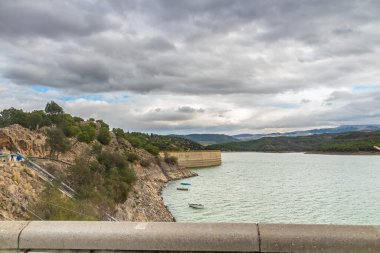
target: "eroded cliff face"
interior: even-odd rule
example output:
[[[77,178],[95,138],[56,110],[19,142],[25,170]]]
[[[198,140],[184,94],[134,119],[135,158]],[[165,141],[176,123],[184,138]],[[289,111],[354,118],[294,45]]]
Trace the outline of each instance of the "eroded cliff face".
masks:
[[[14,152],[18,150],[26,155],[39,156],[44,157],[47,153],[47,149],[45,144],[46,140],[46,136],[41,132],[34,132],[19,125],[14,125],[0,129],[0,150],[7,152]]]
[[[143,149],[136,149],[127,141],[112,135],[112,139],[109,145],[103,148],[113,152],[123,152],[127,151],[137,154],[140,160],[149,161],[144,167],[138,161],[132,164],[137,176],[137,180],[131,188],[126,202],[117,206],[114,214],[118,220],[135,221],[174,221],[174,218],[165,206],[161,196],[161,190],[168,181],[194,176],[197,174],[185,169],[165,163],[163,159],[155,157]],[[28,216],[22,207],[32,203],[38,195],[44,188],[44,184],[33,171],[18,164],[14,165],[5,165],[0,168],[0,219],[22,219]],[[50,153],[48,148],[45,144],[46,138],[46,129],[42,129],[37,132],[31,131],[18,125],[12,125],[12,126],[0,129],[0,151],[9,152],[14,152],[18,150],[25,155],[46,158]],[[36,162],[53,173],[65,173],[68,163],[72,163],[81,155],[85,152],[90,149],[90,145],[72,140],[72,149],[58,157],[65,163],[37,158]],[[16,194],[17,197],[11,198],[8,196]]]

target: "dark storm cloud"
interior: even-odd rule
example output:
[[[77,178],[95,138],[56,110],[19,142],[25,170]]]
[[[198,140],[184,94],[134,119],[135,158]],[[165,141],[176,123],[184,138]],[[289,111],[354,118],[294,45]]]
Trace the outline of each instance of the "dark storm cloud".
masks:
[[[0,4],[0,91],[8,97],[0,100],[0,106],[23,104],[28,109],[40,103],[38,91],[34,91],[31,102],[27,104],[29,92],[35,86],[47,86],[51,97],[58,100],[63,96],[79,98],[64,102],[71,112],[105,119],[117,126],[138,130],[219,132],[269,128],[285,128],[308,127],[355,122],[380,120],[378,87],[380,80],[378,69],[380,62],[380,1],[338,0],[260,0],[256,1],[238,0],[130,0],[95,1],[55,0],[28,1],[24,0],[2,0]],[[130,116],[126,118],[124,114],[109,113],[121,110]],[[7,87],[12,87],[18,92],[10,92]]]
[[[194,108],[190,106],[181,106],[183,107],[179,107],[177,110],[178,112],[185,113],[194,113],[198,112],[199,113],[203,113],[205,110],[201,108],[199,109]]]
[[[83,1],[18,1],[6,0],[0,2],[0,37],[45,37],[52,38],[66,36],[86,36],[112,27],[112,23],[110,23],[101,11],[101,2],[99,8],[94,8],[89,2]]]
[[[214,94],[247,93],[254,94],[277,93],[333,84],[337,86],[350,82],[353,75],[360,71],[370,72],[374,70],[375,57],[366,57],[377,51],[380,40],[378,28],[380,13],[380,3],[376,1],[297,1],[293,0],[277,1],[202,1],[145,0],[137,1],[15,1],[5,0],[0,3],[0,42],[1,56],[8,64],[0,65],[0,73],[8,79],[22,85],[38,84],[87,92],[114,91],[131,91],[139,93],[156,92],[190,94]],[[321,66],[320,61],[329,61]],[[349,58],[354,56],[359,58],[354,60]],[[377,78],[367,76],[372,81]]]

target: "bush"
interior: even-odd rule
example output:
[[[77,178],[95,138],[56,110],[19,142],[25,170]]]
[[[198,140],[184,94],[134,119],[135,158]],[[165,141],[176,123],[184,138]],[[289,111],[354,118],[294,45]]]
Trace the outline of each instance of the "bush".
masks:
[[[148,159],[142,159],[144,160],[140,160],[140,165],[144,167],[148,167],[151,163],[152,162]]]
[[[156,156],[158,155],[160,150],[159,149],[159,148],[151,144],[148,144],[144,146],[145,151],[146,150],[153,155]]]
[[[164,161],[168,164],[169,164],[173,165],[178,164],[178,158],[173,156],[165,156]]]
[[[97,143],[96,143],[92,146],[91,153],[92,154],[93,154],[97,156],[99,156],[101,153],[103,148],[102,145],[101,145]]]
[[[108,145],[109,144],[111,140],[111,136],[109,132],[109,129],[105,127],[101,127],[98,134],[97,139],[100,143],[104,145]]]
[[[126,155],[126,159],[130,162],[132,163],[139,160],[138,154],[137,156],[136,154],[131,152],[127,152]]]
[[[115,137],[124,138],[124,134],[125,134],[123,129],[119,128],[113,128],[112,132],[117,136]]]
[[[101,164],[105,166],[106,170],[109,170],[116,167],[116,168],[120,168],[129,167],[128,162],[124,156],[118,153],[112,153],[107,151],[103,151],[97,158],[97,159],[99,162]]]
[[[96,120],[97,123],[99,123],[101,128],[107,128],[108,131],[109,129],[109,125],[107,124],[102,120]]]
[[[69,174],[68,181],[77,192],[78,193],[77,198],[83,200],[89,200],[97,205],[106,206],[111,210],[113,205],[115,204],[124,202],[127,198],[128,192],[132,183],[135,181],[136,177],[133,169],[129,167],[129,164],[125,156],[118,153],[113,153],[106,151],[101,151],[96,160],[88,161],[89,159],[82,158],[76,161],[74,165],[69,168]]]
[[[77,137],[78,141],[88,143],[90,143],[95,140],[96,134],[96,129],[90,122],[89,124],[85,124],[80,126],[80,132]]]
[[[83,118],[75,116],[73,118],[76,123],[79,123],[84,121]]]
[[[65,136],[69,137],[73,137],[78,135],[80,132],[80,128],[74,125],[69,124],[67,125],[62,129],[65,135]]]
[[[33,204],[30,207],[36,215],[44,220],[100,220],[101,216],[96,208],[89,203],[85,201],[76,201],[78,200],[62,197],[62,193],[57,189],[50,186],[45,189],[39,197],[39,199]],[[35,220],[37,217],[31,215],[30,218]]]

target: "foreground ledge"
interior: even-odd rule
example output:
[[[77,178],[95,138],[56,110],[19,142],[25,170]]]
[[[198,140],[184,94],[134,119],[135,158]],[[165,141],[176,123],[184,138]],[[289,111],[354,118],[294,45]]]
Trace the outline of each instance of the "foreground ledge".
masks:
[[[351,252],[359,253],[364,252],[380,252],[380,226],[319,225],[267,224],[231,223],[147,223],[125,222],[111,222],[39,221],[30,222],[0,222],[0,251],[36,251],[40,252],[55,251],[146,251],[221,252]]]

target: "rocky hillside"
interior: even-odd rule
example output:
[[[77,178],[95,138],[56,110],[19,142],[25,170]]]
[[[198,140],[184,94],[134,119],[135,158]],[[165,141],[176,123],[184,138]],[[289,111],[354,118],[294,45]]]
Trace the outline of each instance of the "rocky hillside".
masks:
[[[111,132],[111,140],[107,146],[106,144],[103,148],[111,152],[128,152],[136,155],[138,159],[131,163],[137,178],[131,188],[126,202],[122,204],[117,204],[114,214],[119,220],[138,221],[174,221],[173,217],[164,205],[160,193],[165,184],[170,180],[174,180],[194,176],[195,174],[187,170],[180,168],[176,165],[169,165],[162,159],[155,156],[143,149],[139,148],[134,148],[126,139],[117,137]],[[0,151],[6,152],[10,152],[18,150],[25,155],[32,156],[38,164],[56,175],[61,173],[64,174],[68,166],[90,149],[92,143],[90,144],[79,142],[75,139],[70,139],[71,149],[59,155],[59,161],[55,161],[46,159],[50,153],[49,147],[46,144],[46,134],[47,128],[42,128],[37,131],[32,131],[17,125],[14,125],[0,129]],[[43,190],[44,183],[29,169],[19,164],[14,165],[7,163],[3,163],[1,168],[0,181],[0,218],[7,219],[21,219],[28,216],[23,207],[27,207],[34,199],[37,194]],[[10,194],[16,196],[16,198],[9,198]]]
[[[39,178],[35,172],[18,163],[5,162],[1,161],[0,166],[0,220],[15,220],[28,218],[30,214],[27,210],[28,205],[34,202],[39,193],[44,189],[44,182]]]

